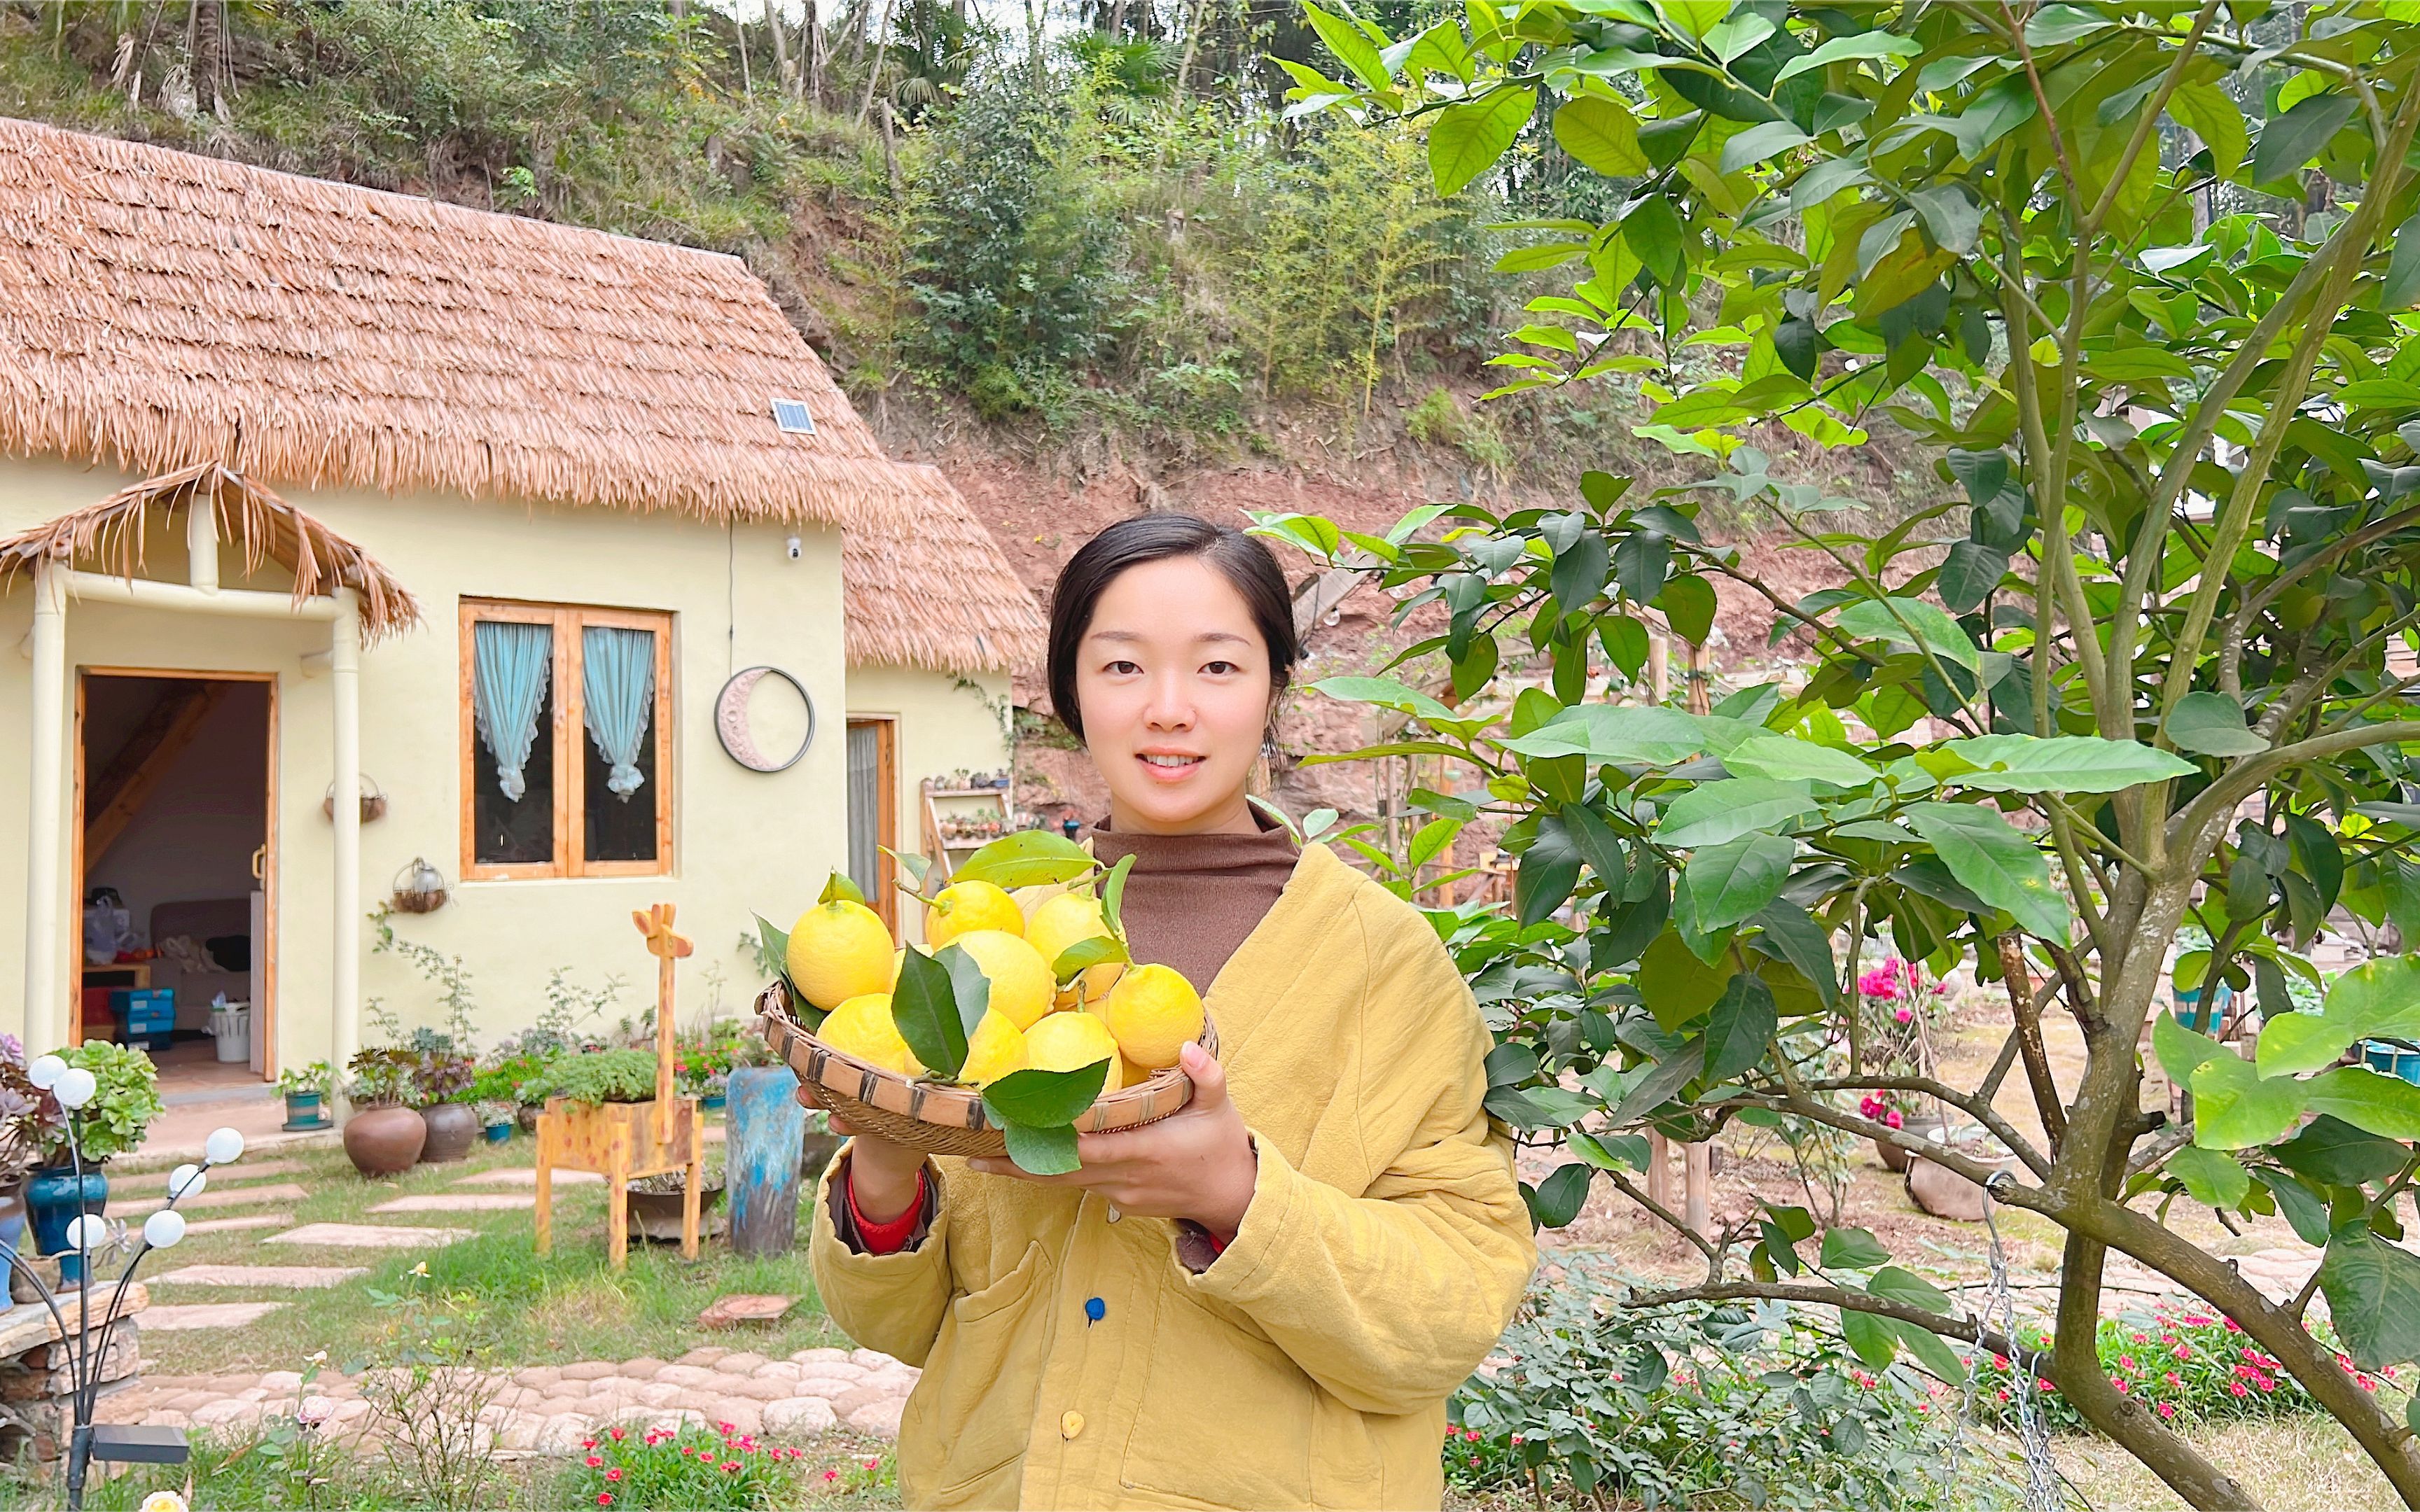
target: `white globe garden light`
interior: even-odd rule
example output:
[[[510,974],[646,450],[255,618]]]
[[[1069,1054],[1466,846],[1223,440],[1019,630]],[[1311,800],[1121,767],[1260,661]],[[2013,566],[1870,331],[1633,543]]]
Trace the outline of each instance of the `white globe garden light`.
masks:
[[[98,1093],[97,1078],[91,1071],[82,1068],[69,1068],[61,1073],[50,1090],[62,1108],[71,1111],[85,1107]]]
[[[177,1166],[170,1174],[168,1180],[168,1196],[174,1200],[200,1194],[208,1185],[208,1172],[201,1166],[188,1163]]]
[[[70,1068],[63,1058],[54,1054],[46,1054],[35,1058],[28,1067],[28,1078],[37,1088],[50,1090]]]
[[[106,1221],[99,1215],[87,1213],[75,1218],[68,1227],[66,1237],[70,1247],[80,1251],[86,1251],[106,1245],[109,1238],[109,1228]]]
[[[243,1152],[245,1143],[242,1134],[233,1127],[221,1127],[209,1134],[205,1143],[205,1158],[210,1165],[222,1165],[237,1162]]]
[[[182,1214],[172,1210],[164,1209],[154,1212],[146,1219],[143,1227],[144,1238],[152,1247],[163,1249],[176,1245],[184,1236],[187,1225],[186,1220]]]

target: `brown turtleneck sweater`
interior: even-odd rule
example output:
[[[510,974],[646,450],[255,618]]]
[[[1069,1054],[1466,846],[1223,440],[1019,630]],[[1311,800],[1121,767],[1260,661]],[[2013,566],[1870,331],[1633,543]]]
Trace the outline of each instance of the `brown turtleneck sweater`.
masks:
[[[1300,852],[1287,831],[1255,810],[1259,834],[1153,835],[1112,831],[1104,818],[1088,831],[1097,860],[1109,866],[1130,854],[1136,858],[1121,899],[1121,913],[1133,960],[1170,965],[1206,995],[1218,972],[1276,902],[1295,870]]]

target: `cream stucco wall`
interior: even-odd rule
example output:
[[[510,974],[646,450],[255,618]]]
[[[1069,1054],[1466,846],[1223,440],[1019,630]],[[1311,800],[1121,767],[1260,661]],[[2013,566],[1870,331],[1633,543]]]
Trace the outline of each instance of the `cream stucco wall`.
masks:
[[[1001,717],[1009,705],[1010,680],[1006,674],[979,674],[961,681],[946,674],[891,667],[856,667],[847,673],[847,708],[850,718],[887,717],[896,720],[898,847],[905,854],[923,846],[921,783],[926,777],[945,777],[955,770],[994,771],[1009,766],[1013,755],[1010,735]],[[907,938],[922,941],[922,921],[916,907],[902,898],[901,927]]]
[[[805,527],[801,561],[788,560],[783,526],[708,524],[680,517],[338,489],[285,491],[291,501],[382,561],[420,599],[423,625],[364,651],[361,676],[361,764],[390,796],[387,816],[362,828],[361,895],[365,909],[387,896],[395,874],[418,856],[437,865],[455,888],[442,910],[396,918],[397,933],[465,960],[490,1035],[532,1023],[551,968],[569,965],[586,984],[617,971],[633,984],[623,1002],[634,1011],[653,975],[628,918],[633,908],[671,901],[698,949],[681,968],[684,1017],[704,1008],[708,972],[721,973],[727,1012],[743,1007],[754,969],[738,944],[753,912],[793,918],[845,856],[845,745],[836,718],[845,701],[838,532]],[[674,614],[675,868],[670,876],[460,883],[458,599],[467,596],[663,610]],[[327,647],[326,625],[219,618],[70,601],[67,618],[70,666],[273,673],[276,680],[275,1064],[302,1064],[329,1053],[332,826],[320,810],[333,769],[329,677],[303,658]],[[797,675],[825,717],[812,750],[785,773],[760,776],[731,762],[713,734],[712,702],[730,671],[763,661]],[[0,857],[26,855],[31,586],[22,579],[0,598]],[[0,459],[0,532],[12,532],[102,498],[130,480],[107,470]],[[21,1030],[25,871],[0,863],[0,1028]],[[366,956],[362,987],[411,1024],[437,1020],[429,990],[394,956]],[[184,580],[181,539],[149,541],[147,575]],[[245,586],[237,551],[222,559],[226,587]]]

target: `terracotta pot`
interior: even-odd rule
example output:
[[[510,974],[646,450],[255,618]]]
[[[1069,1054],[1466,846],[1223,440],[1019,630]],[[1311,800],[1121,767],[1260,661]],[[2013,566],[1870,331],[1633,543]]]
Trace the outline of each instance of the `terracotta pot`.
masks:
[[[479,1134],[479,1122],[473,1108],[462,1103],[440,1103],[421,1111],[427,1128],[427,1139],[418,1158],[421,1163],[449,1163],[463,1160]]]
[[[428,1126],[417,1111],[401,1105],[359,1110],[343,1127],[343,1142],[347,1154],[364,1177],[396,1176],[410,1169],[418,1160],[428,1134]]]
[[[1881,1163],[1885,1169],[1894,1173],[1903,1173],[1908,1169],[1912,1154],[1901,1147],[1875,1138],[1873,1144]]]

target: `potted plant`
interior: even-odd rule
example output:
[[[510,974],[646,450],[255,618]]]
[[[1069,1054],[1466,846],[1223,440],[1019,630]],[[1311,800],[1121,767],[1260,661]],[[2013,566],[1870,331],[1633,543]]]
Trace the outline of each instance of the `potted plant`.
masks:
[[[524,1095],[543,1097],[548,1116],[567,1120],[570,1140],[579,1148],[602,1148],[607,1135],[603,1126],[618,1119],[648,1120],[652,1116],[657,1085],[658,1058],[652,1052],[632,1048],[562,1053],[549,1061],[543,1071],[524,1088]],[[632,1180],[628,1189],[628,1232],[644,1237],[679,1238],[686,1189],[685,1172],[674,1171]],[[721,1183],[700,1180],[700,1210],[721,1199]],[[648,1131],[642,1126],[633,1130],[633,1148],[646,1148]]]
[[[282,1072],[275,1084],[284,1100],[287,1117],[282,1128],[290,1132],[324,1129],[331,1126],[324,1102],[333,1083],[333,1071],[325,1060]]]
[[[475,1060],[448,1047],[430,1047],[413,1051],[405,1099],[420,1111],[428,1131],[419,1159],[422,1163],[445,1163],[463,1160],[479,1134],[480,1124],[470,1103],[475,1071]]]
[[[53,1135],[54,1125],[62,1135],[65,1126],[56,1105],[30,1078],[22,1041],[13,1035],[0,1034],[0,1246],[14,1250],[21,1242],[26,1220],[25,1190],[28,1177]]]
[[[42,1095],[39,1122],[42,1165],[32,1172],[26,1186],[26,1205],[40,1254],[56,1254],[68,1249],[68,1227],[81,1213],[101,1213],[108,1197],[106,1161],[139,1147],[149,1123],[163,1111],[153,1064],[142,1050],[95,1040],[60,1055],[71,1076],[81,1072],[94,1084],[81,1103],[81,1128],[71,1148],[65,1111],[54,1088]]]
[[[478,1123],[489,1144],[501,1144],[509,1140],[514,1131],[516,1120],[516,1107],[511,1102],[475,1101],[473,1106]]]
[[[348,1095],[355,1111],[344,1125],[343,1140],[348,1156],[365,1178],[396,1175],[411,1168],[417,1161],[427,1137],[427,1125],[420,1114],[404,1103],[413,1067],[411,1053],[393,1048],[361,1050],[348,1064],[350,1074]]]

